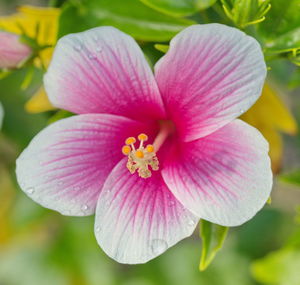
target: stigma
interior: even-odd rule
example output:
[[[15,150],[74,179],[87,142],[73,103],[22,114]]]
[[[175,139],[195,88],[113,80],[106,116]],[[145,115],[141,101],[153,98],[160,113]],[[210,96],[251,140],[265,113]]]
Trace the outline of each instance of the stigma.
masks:
[[[138,148],[134,147],[137,141],[134,137],[128,137],[125,141],[125,145],[121,148],[124,155],[128,156],[128,160],[126,165],[130,173],[133,174],[137,171],[138,175],[143,178],[149,178],[152,174],[150,169],[157,171],[159,168],[159,163],[158,159],[156,155],[154,146],[151,144],[144,146],[144,142],[148,141],[148,135],[142,133],[142,134],[138,135],[139,144]]]

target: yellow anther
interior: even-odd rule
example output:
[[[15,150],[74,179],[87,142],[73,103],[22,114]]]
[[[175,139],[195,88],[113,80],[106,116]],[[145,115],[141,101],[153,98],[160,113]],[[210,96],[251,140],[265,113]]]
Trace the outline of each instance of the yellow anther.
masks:
[[[150,144],[146,146],[147,153],[148,152],[150,153],[154,152],[154,148],[153,145]]]
[[[158,159],[156,155],[154,146],[150,144],[144,147],[144,142],[148,140],[148,136],[144,133],[138,134],[138,140],[140,141],[139,146],[135,145],[136,141],[135,137],[129,137],[125,140],[125,144],[122,148],[123,154],[127,156],[128,160],[126,166],[130,173],[133,174],[137,172],[140,177],[145,178],[151,177],[151,170],[156,171],[159,169],[159,163]]]
[[[129,154],[131,151],[131,147],[128,145],[126,145],[122,147],[122,153],[125,155],[129,155]]]
[[[138,158],[143,158],[144,156],[144,154],[142,150],[138,150],[135,152],[135,156]]]
[[[130,137],[126,139],[125,142],[126,145],[130,145],[135,143],[136,141],[137,140],[133,137]]]
[[[148,136],[146,134],[142,133],[140,135],[139,133],[138,139],[141,141],[147,141],[148,140]]]

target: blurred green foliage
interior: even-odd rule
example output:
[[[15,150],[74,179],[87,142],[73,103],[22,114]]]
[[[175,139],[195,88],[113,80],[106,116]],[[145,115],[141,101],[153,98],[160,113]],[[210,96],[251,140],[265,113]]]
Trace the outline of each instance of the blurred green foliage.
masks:
[[[272,8],[268,14],[265,21],[259,26],[259,32],[263,39],[265,49],[267,53],[271,53],[280,54],[283,56],[289,56],[292,61],[297,64],[297,57],[300,47],[300,16],[299,18],[300,10],[300,4],[299,0],[291,0],[287,1],[283,0],[272,1]]]
[[[60,21],[59,37],[74,31],[77,32],[101,25],[112,26],[116,27],[129,34],[139,40],[148,41],[166,41],[171,39],[176,33],[195,22],[186,19],[174,17],[162,14],[146,6],[138,0],[129,0],[125,1],[121,0],[116,0],[112,1],[108,0],[89,0],[76,3],[77,4],[67,3],[63,8],[63,12]]]
[[[141,1],[145,4],[152,8],[157,10],[163,13],[169,14],[173,16],[184,16],[196,13],[197,11],[206,9],[213,5],[216,1],[217,0],[179,0],[175,1],[171,0],[139,0]]]
[[[254,262],[251,268],[254,275],[256,279],[264,284],[278,284],[283,285],[287,284],[292,285],[296,285],[300,284],[300,276],[299,272],[300,262],[300,231],[299,229],[288,238],[284,247],[276,251],[270,253],[264,257]]]
[[[28,113],[24,109],[24,105],[32,92],[38,88],[43,74],[35,68],[33,76],[33,80],[26,91],[21,89],[21,87],[28,73],[28,69],[26,68],[14,72],[0,81],[1,91],[1,99],[5,112],[2,131],[14,141],[22,149],[28,144],[34,135],[44,127],[47,121],[47,114],[39,114],[35,116],[28,116]]]
[[[281,180],[289,183],[295,184],[299,186],[300,186],[300,170],[297,170],[291,173],[284,174],[280,176]]]

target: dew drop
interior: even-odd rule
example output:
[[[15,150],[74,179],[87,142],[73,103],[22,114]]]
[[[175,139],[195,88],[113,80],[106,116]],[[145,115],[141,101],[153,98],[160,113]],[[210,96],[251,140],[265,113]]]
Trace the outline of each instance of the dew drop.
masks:
[[[88,54],[88,58],[92,60],[95,60],[96,58],[96,56],[92,54]]]
[[[82,50],[82,44],[75,44],[77,45],[73,46],[73,49],[78,52]]]
[[[245,112],[244,111],[243,109],[240,109],[240,112],[241,114]]]
[[[176,203],[172,200],[170,201],[169,202],[169,206],[174,206],[175,204]]]
[[[82,205],[81,210],[85,211],[89,208],[88,207],[87,205]]]
[[[151,249],[153,254],[158,255],[164,252],[167,248],[168,247],[167,242],[161,239],[155,239],[151,241]]]
[[[102,47],[97,47],[96,50],[96,52],[101,53],[102,51]]]
[[[98,233],[102,230],[101,229],[98,225],[95,229],[95,232]]]
[[[31,195],[32,194],[33,194],[35,190],[33,189],[35,188],[31,187],[27,189],[26,192]]]
[[[82,188],[80,186],[76,186],[72,189],[76,190],[74,191],[78,191]]]
[[[188,225],[192,227],[193,226],[195,225],[195,221],[191,219],[188,221]]]

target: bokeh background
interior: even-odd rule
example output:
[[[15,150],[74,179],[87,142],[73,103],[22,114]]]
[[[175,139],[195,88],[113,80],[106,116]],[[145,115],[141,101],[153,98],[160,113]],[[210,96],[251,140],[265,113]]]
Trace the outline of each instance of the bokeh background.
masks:
[[[298,130],[300,118],[300,0],[85,0],[30,1],[0,0],[0,29],[31,38],[37,45],[36,55],[18,68],[0,71],[0,98],[4,111],[4,118],[0,135],[0,285],[148,285],[202,285],[252,285],[259,284],[300,285],[300,136]],[[28,198],[18,187],[15,176],[15,159],[36,134],[47,125],[70,114],[62,110],[56,110],[50,105],[42,86],[42,77],[47,68],[57,39],[66,34],[85,30],[96,26],[112,25],[132,35],[138,41],[151,65],[162,56],[171,38],[182,29],[194,23],[205,23],[216,22],[234,26],[253,36],[261,43],[268,68],[268,78],[261,99],[241,118],[259,129],[270,142],[273,171],[275,175],[271,200],[252,220],[237,228],[230,228],[223,246],[207,269],[200,272],[198,267],[204,245],[197,229],[191,238],[182,241],[162,255],[146,264],[130,266],[119,264],[107,257],[98,246],[93,231],[94,217],[75,218],[67,217],[41,207]]]

